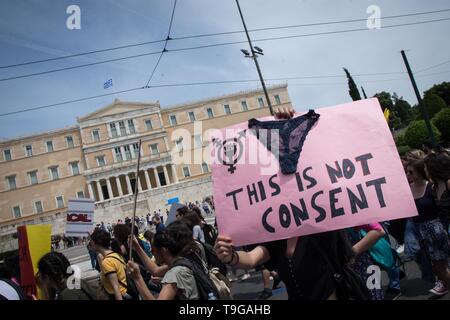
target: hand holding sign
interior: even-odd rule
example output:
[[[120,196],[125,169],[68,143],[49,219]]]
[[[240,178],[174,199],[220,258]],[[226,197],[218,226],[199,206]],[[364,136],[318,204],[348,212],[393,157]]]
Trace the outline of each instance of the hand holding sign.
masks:
[[[241,156],[233,165],[234,174],[229,171],[227,165],[216,159],[212,166],[214,193],[217,209],[217,222],[221,233],[231,237],[236,245],[259,243],[334,230],[376,222],[402,218],[416,215],[416,208],[391,134],[382,113],[377,99],[369,99],[338,106],[316,110],[321,117],[307,134],[295,172],[291,174],[284,174],[278,171],[270,174],[262,174],[263,166],[260,162],[252,162],[252,157],[259,152],[253,148],[266,148],[248,129],[248,124],[244,123],[222,130],[223,141],[230,141],[241,133],[247,131],[244,137],[239,138],[242,145]],[[282,110],[277,117],[282,118],[291,114],[290,110]],[[278,159],[270,152],[270,163],[278,163]],[[289,143],[289,149],[297,147]],[[230,132],[235,133],[235,137],[230,137]],[[291,141],[289,135],[285,141]],[[220,150],[215,156],[220,157]]]

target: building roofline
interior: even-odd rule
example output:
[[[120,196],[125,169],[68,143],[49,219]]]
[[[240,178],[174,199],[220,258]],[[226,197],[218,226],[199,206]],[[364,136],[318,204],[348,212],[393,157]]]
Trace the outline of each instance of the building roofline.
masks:
[[[118,100],[120,99],[115,99],[113,102],[103,107],[83,116],[78,117],[76,118],[78,123],[82,122],[91,117],[114,106],[119,105],[143,106],[160,106],[159,101],[160,100],[158,100],[154,102],[140,102],[122,101]]]
[[[77,125],[70,125],[72,126],[67,126],[65,127],[47,131],[35,133],[32,133],[24,135],[6,139],[1,139],[0,141],[0,145],[6,144],[10,144],[20,140],[33,139],[33,140],[48,135],[54,135],[59,133],[70,132],[76,130],[78,131],[79,126]]]
[[[160,113],[163,113],[177,110],[195,106],[202,104],[224,99],[236,97],[256,93],[263,92],[263,88],[256,88],[258,89],[245,90],[235,93],[228,94],[199,100],[189,102],[170,106],[162,108]],[[281,84],[267,86],[267,90],[269,91],[282,88],[287,88],[288,84],[286,82]]]

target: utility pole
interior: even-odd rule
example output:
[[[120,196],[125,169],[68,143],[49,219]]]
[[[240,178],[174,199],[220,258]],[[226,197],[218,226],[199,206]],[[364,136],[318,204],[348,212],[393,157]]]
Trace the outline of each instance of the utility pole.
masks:
[[[415,94],[419,104],[419,107],[421,111],[427,127],[428,135],[430,137],[433,147],[436,148],[437,146],[437,142],[433,132],[428,113],[424,105],[420,94],[415,81],[414,76],[412,72],[408,61],[404,50],[400,50],[411,81],[413,87],[415,92]]]
[[[260,68],[259,64],[257,60],[257,54],[254,49],[247,29],[241,9],[238,0],[236,0],[236,2],[240,15],[245,31],[247,38],[251,51],[252,57],[255,63],[258,74],[262,85],[263,89],[268,105],[271,114],[273,117],[274,113],[273,110],[269,97],[265,84]]]

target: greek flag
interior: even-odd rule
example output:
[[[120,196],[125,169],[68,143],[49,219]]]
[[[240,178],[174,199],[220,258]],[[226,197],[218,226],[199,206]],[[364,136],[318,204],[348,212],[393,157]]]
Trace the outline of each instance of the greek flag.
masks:
[[[108,81],[104,83],[104,89],[106,89],[112,86],[113,86],[112,79],[109,79]]]

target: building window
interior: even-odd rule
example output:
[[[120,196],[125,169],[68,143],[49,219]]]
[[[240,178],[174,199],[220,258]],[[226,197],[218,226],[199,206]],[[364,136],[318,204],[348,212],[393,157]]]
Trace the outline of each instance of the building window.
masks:
[[[196,121],[195,115],[194,111],[190,111],[189,113],[188,111],[189,120],[192,122]]]
[[[124,148],[125,156],[125,160],[131,160],[131,154],[130,147],[129,145],[125,145]]]
[[[214,116],[212,108],[207,108],[207,112],[208,118],[213,118]]]
[[[258,101],[260,107],[264,107],[264,101],[262,97],[260,97],[259,96]]]
[[[248,111],[248,106],[246,101],[241,101],[242,110],[244,111]]]
[[[78,175],[80,174],[78,162],[72,162],[70,163],[72,172],[73,175]]]
[[[224,106],[224,110],[226,115],[230,115],[231,114],[231,110],[229,105],[227,104],[225,105]]]
[[[170,115],[170,121],[171,125],[177,125],[177,120],[176,115]]]
[[[177,148],[178,152],[184,151],[183,150],[183,146],[181,138],[180,140],[177,140],[176,143]]]
[[[139,143],[135,143],[132,145],[133,149],[133,153],[135,158],[139,157],[138,156],[139,147]]]
[[[73,148],[74,146],[73,138],[72,136],[68,136],[66,137],[67,147],[69,148]]]
[[[93,141],[96,142],[100,141],[100,139],[99,130],[97,129],[98,130],[94,130],[92,131]]]
[[[202,146],[202,135],[200,134],[198,134],[194,136],[195,146],[197,148],[203,147]]]
[[[84,192],[82,191],[78,191],[76,195],[78,199],[79,198],[84,198]]]
[[[12,159],[11,154],[11,150],[9,149],[7,149],[3,151],[4,155],[4,160],[6,161],[10,161]]]
[[[204,162],[202,164],[202,169],[203,173],[205,173],[209,172],[208,164]]]
[[[157,155],[159,152],[158,148],[158,144],[157,143],[155,144],[151,144],[150,146],[151,150],[151,154],[153,155]]]
[[[275,100],[276,104],[281,104],[281,101],[279,95],[274,95]]]
[[[54,150],[53,146],[53,142],[51,141],[47,141],[46,144],[47,152],[53,152]]]
[[[63,196],[57,196],[56,199],[57,208],[63,208],[64,206],[64,201]]]
[[[115,123],[110,123],[110,125],[111,137],[114,138],[118,137],[117,129]]]
[[[43,212],[43,208],[42,201],[37,201],[34,203],[35,207],[35,212],[37,213],[41,213]]]
[[[25,148],[26,156],[29,157],[33,155],[32,145],[26,145]]]
[[[29,180],[30,180],[30,184],[33,185],[38,184],[37,171],[31,171],[33,172],[28,172]]]
[[[152,121],[149,119],[147,120],[145,120],[146,129],[148,130],[152,130],[153,129],[152,125]]]
[[[128,127],[130,134],[135,134],[136,132],[134,124],[133,119],[129,119],[128,122]]]
[[[55,167],[50,167],[49,169],[51,178],[53,179],[51,180],[55,180],[59,179],[58,168],[58,166],[53,166]]]
[[[125,125],[124,121],[120,121],[119,124],[120,134],[121,136],[125,136],[127,134],[126,131]]]
[[[96,158],[97,164],[99,167],[104,166],[106,165],[105,158],[104,156],[97,156]]]
[[[20,206],[17,206],[13,207],[13,214],[14,218],[20,218],[21,216],[21,210]]]
[[[116,161],[119,162],[123,161],[122,155],[120,147],[115,147],[114,149],[115,153]]]
[[[189,167],[185,166],[187,167],[183,167],[183,171],[184,177],[190,177],[190,172]]]
[[[10,176],[6,177],[7,182],[8,184],[8,188],[9,190],[13,190],[16,189],[16,176],[14,175],[12,176]]]

